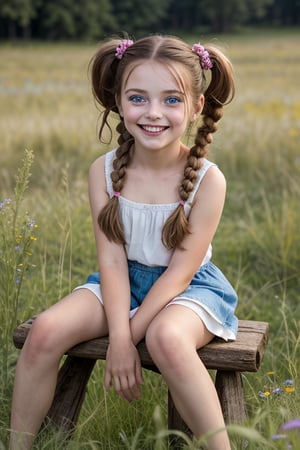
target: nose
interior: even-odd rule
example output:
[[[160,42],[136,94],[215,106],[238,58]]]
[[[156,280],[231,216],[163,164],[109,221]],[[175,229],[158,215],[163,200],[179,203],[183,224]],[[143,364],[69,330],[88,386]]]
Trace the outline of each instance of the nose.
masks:
[[[146,118],[152,120],[156,120],[162,118],[162,112],[158,102],[154,101],[156,102],[150,102],[146,114]]]

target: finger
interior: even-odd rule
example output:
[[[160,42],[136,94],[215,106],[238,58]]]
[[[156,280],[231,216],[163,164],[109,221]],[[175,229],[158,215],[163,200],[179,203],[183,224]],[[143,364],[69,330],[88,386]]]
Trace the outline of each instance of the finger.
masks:
[[[120,391],[117,393],[122,399],[127,401],[127,402],[131,403],[134,399],[130,390],[123,390],[125,391]]]
[[[119,395],[119,392],[123,391],[124,389],[122,380],[118,376],[114,376],[112,381],[113,387],[114,385],[114,389]]]
[[[129,387],[127,388],[123,388],[117,389],[115,388],[117,394],[123,399],[129,402],[132,402],[134,400],[134,396],[131,389]]]
[[[104,384],[105,386],[106,391],[109,391],[111,389],[112,383],[112,378],[110,372],[106,371],[105,374]]]
[[[132,399],[136,399],[140,398],[140,391],[138,386],[137,381],[134,375],[134,374],[128,379],[129,387],[130,394],[132,398]]]
[[[114,379],[114,387],[116,391],[121,397],[129,402],[131,402],[135,399],[139,398],[140,396],[139,388],[138,388],[134,372],[132,375],[126,376],[119,378]]]
[[[138,385],[140,385],[144,383],[142,371],[142,368],[139,360],[136,365],[135,375],[136,379]]]

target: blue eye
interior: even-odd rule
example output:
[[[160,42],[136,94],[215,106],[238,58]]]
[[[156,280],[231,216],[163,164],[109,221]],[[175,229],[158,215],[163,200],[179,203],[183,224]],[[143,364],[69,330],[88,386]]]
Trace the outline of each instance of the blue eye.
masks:
[[[129,100],[134,103],[141,103],[145,102],[145,101],[144,97],[137,95],[133,95],[129,97]]]
[[[166,103],[170,105],[174,105],[182,101],[177,97],[169,97],[166,99]]]

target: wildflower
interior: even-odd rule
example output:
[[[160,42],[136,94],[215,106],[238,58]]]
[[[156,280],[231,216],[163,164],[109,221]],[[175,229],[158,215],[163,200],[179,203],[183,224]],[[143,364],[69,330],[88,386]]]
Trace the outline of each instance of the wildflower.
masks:
[[[278,394],[278,395],[282,393],[283,391],[281,388],[277,387],[278,388],[274,388],[272,391],[273,394]]]
[[[284,393],[292,393],[296,390],[293,384],[293,380],[291,379],[286,379],[283,384],[284,384],[283,388],[276,386],[275,386],[271,388],[272,384],[269,389],[264,391],[260,391],[258,394],[260,398],[266,398],[270,396],[271,395],[280,395]],[[266,376],[267,374],[269,376],[274,374],[276,372],[272,371],[268,371],[270,372],[266,372]],[[270,383],[272,382],[273,384],[273,380],[271,380]]]
[[[286,379],[284,383],[285,385],[285,389],[284,387],[285,392],[290,393],[295,392],[295,387],[293,385],[293,380],[289,379],[287,379],[287,381]]]
[[[28,225],[27,223],[29,229],[37,228],[37,226],[35,221],[32,217],[30,220],[29,218]]]
[[[31,241],[35,241],[38,239],[34,236],[30,236],[29,240],[30,239]]]
[[[296,388],[287,386],[284,388],[285,392],[290,393],[296,392],[295,391],[295,389]]]
[[[283,430],[286,431],[294,429],[300,429],[300,419],[294,419],[285,423],[282,427]]]
[[[271,439],[274,440],[285,439],[288,437],[284,434],[276,434],[272,436]]]
[[[260,391],[258,395],[259,395],[260,398],[267,398],[271,395],[270,391],[266,391],[264,392]]]
[[[6,205],[10,205],[12,201],[10,198],[7,198],[3,200],[0,203],[0,210],[2,210]]]

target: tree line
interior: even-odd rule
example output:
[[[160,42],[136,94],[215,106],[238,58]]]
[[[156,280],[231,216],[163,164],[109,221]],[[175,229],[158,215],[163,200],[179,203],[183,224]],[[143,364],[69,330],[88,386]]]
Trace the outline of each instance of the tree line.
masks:
[[[127,0],[4,0],[0,0],[0,39],[75,40],[89,40],[102,39],[105,35],[118,34],[126,31],[130,36],[137,37],[149,33],[171,32],[190,33],[216,33],[233,32],[245,26],[297,27],[300,23],[300,0]]]

